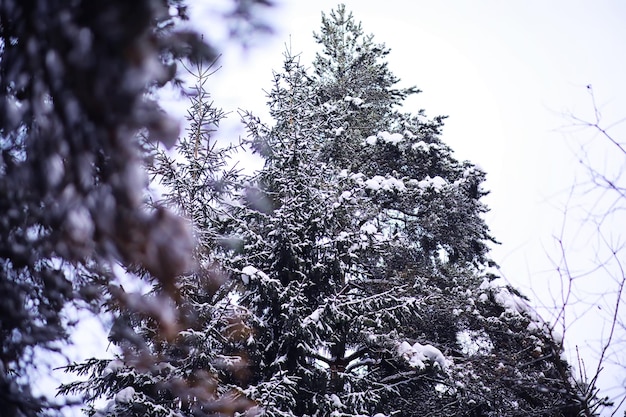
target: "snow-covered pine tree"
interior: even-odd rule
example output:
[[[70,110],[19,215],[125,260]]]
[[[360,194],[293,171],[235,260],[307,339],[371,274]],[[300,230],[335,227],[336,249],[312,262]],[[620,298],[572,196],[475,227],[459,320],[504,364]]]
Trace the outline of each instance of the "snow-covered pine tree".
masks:
[[[112,288],[116,295],[108,305],[116,317],[109,339],[121,352],[113,359],[91,359],[83,363],[70,365],[67,370],[88,378],[61,387],[61,393],[84,395],[88,405],[87,414],[101,417],[142,416],[158,417],[212,415],[227,415],[250,408],[251,403],[229,385],[245,375],[245,362],[232,347],[236,331],[240,327],[237,308],[229,297],[229,285],[224,272],[215,261],[214,251],[219,233],[222,199],[227,199],[236,171],[226,165],[232,149],[218,147],[212,135],[225,113],[214,106],[205,86],[213,68],[199,65],[189,72],[196,78],[196,83],[189,93],[191,104],[188,114],[187,134],[179,140],[173,153],[145,144],[153,150],[148,156],[148,170],[152,175],[157,194],[161,194],[157,204],[164,204],[190,221],[196,243],[193,255],[196,265],[193,272],[178,277],[174,288],[165,288],[157,282],[148,295],[126,294],[122,288]],[[103,399],[108,401],[104,407],[96,406]]]
[[[416,299],[407,296],[408,286],[390,286],[378,292],[366,291],[367,287],[377,285],[369,260],[381,257],[389,240],[376,228],[376,207],[370,207],[364,190],[355,190],[355,180],[341,174],[322,160],[329,112],[320,103],[315,84],[295,57],[286,53],[284,71],[275,74],[274,85],[269,96],[270,112],[276,123],[270,128],[249,114],[245,115],[253,149],[266,159],[264,168],[247,182],[244,205],[233,210],[232,233],[243,245],[228,258],[227,264],[241,280],[239,304],[246,309],[244,320],[249,326],[250,337],[243,346],[250,361],[250,380],[246,390],[250,398],[258,402],[262,413],[269,416],[304,415],[328,415],[337,411],[347,415],[368,414],[386,394],[388,388],[377,381],[377,375],[367,370],[382,350],[397,349],[390,335],[415,309]]]
[[[342,6],[323,19],[322,34],[316,36],[324,49],[315,61],[315,74],[310,76],[292,55],[287,54],[283,72],[276,74],[268,102],[274,123],[271,128],[246,114],[253,149],[266,160],[265,167],[248,182],[245,202],[233,211],[232,234],[242,242],[227,264],[241,281],[239,300],[250,336],[241,347],[250,358],[250,380],[245,392],[258,403],[263,413],[270,416],[383,415],[521,416],[526,415],[558,416],[591,415],[587,398],[581,398],[567,364],[560,359],[559,346],[516,290],[494,282],[495,275],[490,273],[487,243],[492,239],[481,215],[487,210],[480,201],[485,173],[471,163],[457,161],[439,138],[444,118],[427,119],[423,111],[414,116],[397,110],[406,96],[418,90],[394,88],[397,81],[382,61],[388,51],[364,33]]]

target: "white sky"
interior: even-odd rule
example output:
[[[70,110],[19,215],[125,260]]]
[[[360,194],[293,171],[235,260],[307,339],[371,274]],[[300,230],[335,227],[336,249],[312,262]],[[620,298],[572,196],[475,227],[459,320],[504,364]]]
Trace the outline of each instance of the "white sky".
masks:
[[[570,113],[589,121],[593,116],[593,106],[586,86],[591,84],[604,120],[608,124],[626,116],[626,0],[439,0],[387,1],[349,0],[345,4],[363,24],[364,32],[375,34],[375,42],[383,42],[390,48],[389,65],[405,86],[415,85],[424,91],[408,102],[404,110],[416,112],[423,107],[430,116],[441,114],[449,115],[442,139],[454,149],[459,159],[469,159],[487,171],[486,188],[492,192],[485,200],[492,210],[486,217],[492,232],[503,245],[493,248],[493,258],[500,264],[504,277],[532,298],[535,305],[553,305],[560,291],[559,276],[549,258],[559,258],[554,236],[559,234],[566,200],[572,185],[585,177],[575,157],[580,145],[594,138],[591,130],[572,130]],[[245,52],[234,47],[227,49],[221,61],[222,69],[214,78],[213,89],[216,104],[232,111],[242,108],[262,115],[266,114],[264,89],[270,89],[272,69],[280,70],[285,46],[290,44],[294,53],[302,52],[302,63],[309,66],[317,49],[311,32],[319,30],[321,11],[328,12],[338,4],[334,1],[283,1],[267,15],[275,30],[274,36],[261,38]],[[569,359],[575,361],[575,345],[580,346],[588,370],[595,366],[588,350],[598,348],[599,331],[608,327],[598,315],[588,314],[566,332]],[[586,243],[590,235],[577,230],[575,222],[566,227],[568,254],[572,259],[593,262],[593,248]],[[611,283],[601,270],[583,282],[600,291],[612,291]],[[626,385],[624,368],[616,367],[602,381],[604,387]],[[235,129],[236,112],[224,136],[232,139],[244,133]],[[623,124],[611,131],[616,137],[626,138],[626,130]],[[577,197],[569,203],[590,206],[594,202]],[[210,30],[203,21],[196,21],[197,28]],[[611,163],[610,154],[608,160],[598,159],[600,164]],[[242,158],[241,164],[251,164]]]

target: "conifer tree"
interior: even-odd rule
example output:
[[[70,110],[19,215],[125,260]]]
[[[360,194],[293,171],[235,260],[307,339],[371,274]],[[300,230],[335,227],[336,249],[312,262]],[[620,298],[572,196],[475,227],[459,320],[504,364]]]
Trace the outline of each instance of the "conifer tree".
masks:
[[[379,131],[385,130],[385,121],[393,114],[394,110],[407,96],[420,92],[415,87],[405,88],[397,88],[398,78],[389,70],[387,62],[382,60],[391,51],[383,44],[374,43],[373,36],[364,33],[360,23],[356,22],[351,13],[346,12],[345,6],[341,5],[335,10],[331,11],[329,16],[322,14],[322,26],[319,34],[314,34],[315,41],[323,47],[322,51],[316,54],[314,65],[314,71],[318,86],[318,95],[322,102],[343,112],[337,113],[347,116],[337,119],[335,128],[346,129],[358,137]],[[335,140],[328,144],[328,158],[345,162],[350,161],[352,147],[357,143],[344,140],[348,136],[341,135]],[[356,108],[360,108],[358,112],[352,111]]]
[[[214,106],[205,86],[213,69],[197,65],[191,73],[196,79],[196,85],[190,90],[187,134],[179,140],[173,153],[157,146],[146,145],[151,151],[147,158],[149,171],[160,188],[161,198],[154,203],[167,206],[190,221],[196,244],[192,255],[196,265],[190,273],[178,277],[174,288],[166,288],[157,281],[148,295],[126,294],[121,287],[113,288],[114,296],[108,303],[116,318],[108,338],[120,352],[114,359],[93,359],[66,367],[68,371],[87,378],[62,386],[60,392],[64,394],[82,394],[88,405],[86,412],[91,416],[147,416],[156,417],[230,414],[250,408],[250,403],[237,391],[229,388],[228,380],[236,381],[245,370],[245,362],[232,347],[229,337],[238,326],[237,306],[229,300],[229,285],[224,271],[217,265],[214,254],[222,212],[220,206],[229,193],[236,171],[226,165],[232,149],[218,147],[213,135],[224,115],[223,111]],[[107,400],[105,407],[98,407],[96,400]]]
[[[250,380],[245,392],[260,405],[262,412],[270,416],[338,415],[452,415],[456,416],[591,415],[552,336],[515,289],[495,283],[486,243],[493,240],[481,216],[487,209],[480,201],[485,173],[469,162],[459,162],[440,138],[444,117],[428,120],[422,110],[415,116],[398,111],[403,99],[418,90],[396,88],[397,81],[383,60],[389,51],[366,35],[342,5],[323,20],[322,33],[315,37],[323,47],[314,64],[314,75],[309,75],[293,56],[286,54],[284,71],[275,75],[269,99],[270,112],[275,123],[269,127],[250,115],[245,115],[253,149],[265,158],[265,167],[248,182],[245,202],[233,212],[232,232],[243,243],[226,264],[241,281],[240,300],[250,336],[243,347],[250,359]]]
[[[322,162],[326,113],[320,105],[315,86],[295,57],[286,53],[284,72],[275,74],[274,87],[270,94],[270,111],[277,123],[272,127],[265,126],[249,114],[246,119],[253,148],[266,159],[265,167],[249,181],[246,204],[233,212],[233,233],[243,241],[243,247],[226,262],[241,278],[240,303],[246,310],[244,320],[250,326],[250,337],[243,347],[249,356],[251,378],[246,391],[252,400],[258,401],[265,415],[326,415],[345,406],[354,413],[366,413],[382,398],[385,387],[376,386],[376,380],[363,371],[373,360],[375,349],[395,349],[394,341],[385,333],[392,332],[411,312],[417,300],[407,296],[407,286],[390,286],[378,292],[365,290],[369,285],[377,285],[373,267],[367,260],[381,257],[390,240],[378,230],[375,207],[369,205],[366,193],[355,189],[355,180],[341,175],[331,166]]]
[[[421,229],[420,235],[413,235],[411,239],[422,244],[422,252],[428,256],[443,248],[454,259],[460,258],[464,261],[484,261],[485,241],[492,240],[480,216],[487,209],[478,201],[485,193],[479,186],[484,180],[484,173],[472,164],[455,160],[450,149],[439,138],[445,117],[439,116],[430,121],[422,110],[416,115],[400,112],[399,107],[407,96],[420,92],[415,88],[397,88],[398,78],[393,75],[384,60],[390,51],[384,45],[373,43],[373,35],[365,35],[359,23],[341,5],[328,16],[322,15],[322,33],[314,36],[323,49],[317,54],[314,64],[317,83],[322,86],[320,96],[322,106],[333,110],[327,136],[336,138],[327,142],[326,147],[331,149],[326,156],[340,168],[369,177],[380,175],[392,175],[398,178],[428,180],[412,190],[392,198],[387,194],[384,208],[397,210],[407,225],[406,229],[416,231],[410,224],[419,218],[417,229]],[[456,196],[447,196],[451,192],[456,192]],[[454,201],[454,208],[447,203]],[[425,184],[435,178],[433,184]]]

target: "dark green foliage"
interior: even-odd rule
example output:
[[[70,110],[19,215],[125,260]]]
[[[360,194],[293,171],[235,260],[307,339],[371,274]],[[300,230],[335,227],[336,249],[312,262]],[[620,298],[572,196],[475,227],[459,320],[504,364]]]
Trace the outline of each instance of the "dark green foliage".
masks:
[[[349,108],[361,107],[360,111],[352,114],[353,121],[349,125],[350,129],[360,130],[358,134],[366,136],[378,131],[384,130],[384,124],[389,122],[388,117],[393,113],[394,107],[399,106],[407,96],[420,92],[415,87],[407,88],[399,88],[395,86],[399,80],[388,68],[387,62],[383,60],[391,51],[382,44],[373,43],[373,35],[365,35],[360,23],[356,22],[351,13],[346,12],[345,6],[341,5],[328,16],[323,14],[321,32],[314,35],[316,40],[323,48],[314,61],[314,68],[319,90],[319,97],[322,103],[346,101]],[[346,97],[360,99],[367,103],[365,110],[358,103],[345,99]]]

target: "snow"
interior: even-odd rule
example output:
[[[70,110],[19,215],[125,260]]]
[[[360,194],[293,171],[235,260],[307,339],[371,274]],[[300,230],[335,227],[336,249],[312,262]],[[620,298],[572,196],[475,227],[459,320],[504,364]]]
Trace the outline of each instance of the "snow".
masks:
[[[65,226],[71,239],[75,242],[85,242],[91,239],[95,227],[89,211],[83,206],[79,206],[69,211],[65,221]]]
[[[287,359],[287,355],[286,354],[278,357],[272,362],[271,366],[278,366],[282,364],[286,363]],[[288,384],[288,379],[287,382]]]
[[[443,187],[447,185],[446,180],[439,176],[435,176],[434,178],[427,176],[426,178],[418,182],[418,187],[423,189],[427,189],[432,187],[436,192],[440,191]]]
[[[356,106],[361,106],[364,102],[364,100],[360,98],[356,97],[352,99],[352,103]]]
[[[418,342],[411,346],[408,342],[404,341],[398,347],[398,354],[406,360],[408,361],[409,365],[423,370],[427,366],[423,361],[428,361],[433,364],[437,364],[441,369],[445,369],[447,366],[447,362],[442,352],[438,349],[430,344],[422,345]]]
[[[118,403],[126,404],[132,402],[133,398],[135,395],[135,389],[132,387],[127,387],[119,391],[115,396],[115,401]]]
[[[342,201],[350,199],[352,196],[352,192],[348,191],[344,191],[340,196],[340,200]]]
[[[258,271],[257,269],[251,266],[247,266],[242,269],[242,279],[243,283],[247,285],[249,282],[250,278],[254,276]]]
[[[337,110],[337,106],[333,104],[331,104],[327,102],[323,104],[324,108],[328,109],[327,110],[327,111],[332,112]]]
[[[427,143],[423,141],[418,141],[411,146],[413,150],[420,150],[424,152],[429,152],[433,145]]]
[[[382,181],[384,181],[385,178],[381,176],[374,176],[374,177],[366,181],[365,184],[366,188],[371,189],[376,191],[380,189]]]
[[[526,312],[529,310],[529,306],[527,302],[520,297],[515,295],[510,292],[507,288],[501,287],[494,295],[494,299],[500,306],[504,307],[507,311],[521,314]]]
[[[409,139],[413,139],[416,138],[416,135],[411,132],[412,131],[406,130],[403,133],[404,136]]]
[[[114,359],[116,360],[111,360],[107,365],[103,371],[104,376],[117,372],[124,367],[124,365],[122,361],[118,359]]]
[[[340,127],[336,129],[335,130],[334,132],[335,136],[340,136],[345,130],[345,128],[344,127]]]
[[[154,369],[159,372],[167,371],[168,372],[173,372],[175,369],[173,365],[167,362],[160,362],[154,365]]]
[[[241,271],[242,274],[250,276],[254,276],[259,270],[254,267],[250,265],[246,266],[245,265]]]
[[[385,177],[377,175],[368,180],[365,181],[365,187],[372,190],[376,191],[380,190],[389,191],[396,190],[405,192],[406,188],[402,180],[392,177],[385,178]]]
[[[379,139],[383,142],[390,143],[396,145],[401,142],[405,140],[405,136],[400,133],[391,133],[387,131],[380,131],[377,135],[373,135],[369,136],[365,139],[365,143],[369,145],[375,145]]]
[[[536,322],[532,321],[528,324],[527,329],[530,333],[531,332],[537,331],[541,329],[541,326]]]
[[[470,330],[466,329],[457,333],[457,341],[461,348],[463,353],[468,356],[472,356],[478,354],[490,354],[494,347],[490,337],[482,330]]]
[[[390,133],[386,131],[383,131],[378,133],[377,137],[385,142],[394,144],[398,144],[404,140],[404,136],[402,134],[398,133]]]
[[[96,413],[92,416],[95,417],[105,417],[110,416],[115,407],[115,401],[110,400],[106,403],[102,409],[96,410]]]
[[[378,230],[377,226],[374,224],[370,222],[369,222],[365,224],[359,229],[363,232],[369,235],[375,234]]]
[[[319,310],[315,310],[309,317],[314,322],[318,322],[319,320],[320,312]]]
[[[478,289],[485,290],[490,290],[497,304],[504,308],[506,313],[513,314],[525,314],[531,318],[531,320],[538,322],[537,326],[540,326],[541,319],[526,300],[520,296],[515,294],[510,291],[506,284],[502,283],[502,278],[495,279],[491,281],[485,278]],[[489,273],[486,275],[495,275],[489,268],[483,271]]]
[[[302,327],[306,326],[310,323],[318,323],[320,319],[320,313],[321,315],[323,309],[322,308],[318,308],[305,318],[302,323]]]
[[[349,178],[357,184],[359,185],[363,185],[364,181],[363,178],[366,176],[362,173],[357,173],[350,175],[350,177]]]
[[[349,234],[347,232],[343,231],[339,233],[337,237],[337,241],[344,241],[348,239],[349,238]]]
[[[344,101],[351,103],[358,107],[360,107],[364,102],[364,100],[360,98],[356,97],[346,96],[344,99]]]
[[[330,397],[330,399],[334,407],[338,408],[342,408],[343,406],[343,404],[340,399],[336,394],[331,394]]]

